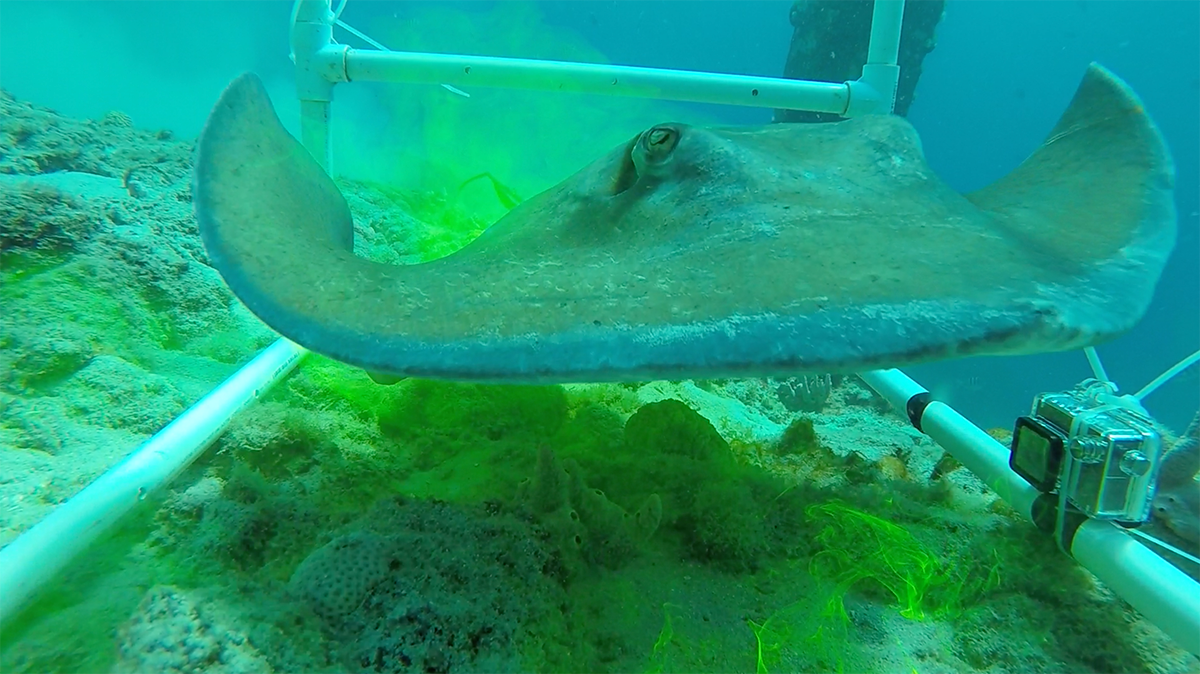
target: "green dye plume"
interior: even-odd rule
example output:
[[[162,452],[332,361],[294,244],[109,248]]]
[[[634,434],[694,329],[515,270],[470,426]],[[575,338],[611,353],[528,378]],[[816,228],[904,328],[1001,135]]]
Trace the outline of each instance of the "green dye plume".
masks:
[[[380,167],[379,174],[405,188],[434,190],[463,185],[457,197],[462,209],[493,221],[518,202],[516,195],[533,195],[562,180],[648,126],[669,120],[700,124],[712,123],[673,104],[653,100],[568,93],[472,87],[469,81],[454,83],[471,96],[467,98],[435,85],[401,85],[388,89],[383,103],[391,118],[389,126],[401,139],[406,155],[396,157],[396,166]],[[379,19],[367,27],[368,33],[393,49],[603,63],[608,60],[576,33],[548,25],[535,3],[505,2],[470,10],[436,4],[403,6],[398,16]]]

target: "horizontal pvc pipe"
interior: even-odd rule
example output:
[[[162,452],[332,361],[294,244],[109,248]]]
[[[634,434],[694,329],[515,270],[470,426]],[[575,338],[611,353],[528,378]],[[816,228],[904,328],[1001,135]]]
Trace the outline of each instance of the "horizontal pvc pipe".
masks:
[[[1110,522],[1089,519],[1078,528],[1072,540],[1071,555],[1082,566],[1097,576],[1109,588],[1191,653],[1200,655],[1200,584]],[[1024,517],[1032,521],[1033,503],[1041,494],[1008,467],[1008,450],[943,402],[932,401],[917,411],[916,425],[982,480]],[[929,392],[898,369],[868,371],[858,376],[903,414],[913,414],[908,408],[913,395]]]
[[[1039,491],[1014,472],[1009,465],[1010,450],[945,403],[934,401],[927,406],[921,418],[921,429],[980,479],[1024,518],[1032,522],[1033,503],[1041,495]]]
[[[899,370],[893,369],[886,370],[876,370],[860,373],[858,376],[898,411],[906,414],[906,408],[910,399],[914,396],[921,393],[929,393],[926,389]]]
[[[467,89],[474,87],[496,87],[613,95],[770,108],[798,109],[839,114],[845,113],[850,98],[851,84],[831,83],[639,67],[463,55],[349,49],[345,50],[322,50],[313,57],[319,62],[318,69],[333,80],[446,84]]]
[[[1089,520],[1078,528],[1072,541],[1071,554],[1083,566],[1096,575],[1105,586],[1124,599],[1183,648],[1193,654],[1200,656],[1200,589],[1196,581],[1120,529],[1108,522]]]
[[[119,463],[0,550],[0,623],[14,617],[35,592],[91,543],[151,492],[169,482],[195,460],[224,430],[233,416],[291,372],[307,351],[287,340],[279,339]]]
[[[925,407],[919,420],[919,429],[940,445],[965,467],[977,476],[1027,520],[1032,521],[1032,504],[1041,494],[1008,467],[1008,450],[985,432],[944,403],[933,401]],[[896,409],[906,414],[909,402],[915,395],[929,392],[898,369],[868,371],[859,375],[867,384],[887,400]]]

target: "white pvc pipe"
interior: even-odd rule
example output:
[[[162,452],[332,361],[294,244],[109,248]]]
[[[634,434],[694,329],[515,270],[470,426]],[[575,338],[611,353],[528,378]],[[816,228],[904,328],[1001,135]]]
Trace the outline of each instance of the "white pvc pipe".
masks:
[[[333,23],[336,17],[329,0],[297,0],[293,12],[293,24],[290,31],[292,52],[296,67],[296,90],[300,105],[301,141],[326,172],[332,175],[330,122],[332,93],[335,82],[330,80],[320,69],[316,55],[331,48]]]
[[[857,88],[852,88],[852,95],[844,116],[851,117],[870,113],[891,114],[894,110],[900,72],[898,57],[905,0],[876,0],[874,4],[867,62],[864,66]]]
[[[1010,450],[945,403],[934,401],[927,406],[921,418],[921,430],[944,448],[964,466],[977,476],[1025,519],[1033,521],[1032,511],[1033,503],[1041,495],[1036,489],[1012,470],[1008,462]]]
[[[868,50],[867,63],[874,65],[897,65],[905,0],[877,0],[874,2],[870,38]]]
[[[148,494],[170,481],[195,460],[223,432],[233,415],[255,400],[292,371],[305,351],[287,340],[279,339],[115,466],[98,478],[0,551],[0,623],[12,618],[41,586]]]
[[[300,118],[301,142],[327,174],[333,176],[331,136],[331,106],[329,101],[301,100],[300,105]]]
[[[1101,360],[1095,347],[1088,346],[1083,349],[1087,361],[1095,379],[1102,382],[1111,383]]]
[[[1089,519],[1075,532],[1071,545],[1071,555],[1085,568],[1096,575],[1104,584],[1191,653],[1200,655],[1200,584],[1110,522]],[[916,420],[922,430],[993,489],[1024,518],[1032,520],[1032,507],[1040,493],[1011,470],[1006,449],[943,402],[932,401],[927,403]],[[898,410],[907,415],[912,396],[929,392],[898,369],[861,372],[860,377]]]
[[[921,393],[929,393],[926,389],[900,371],[895,369],[876,370],[860,373],[858,376],[898,411],[906,414],[906,407],[910,399],[914,396]]]
[[[1107,522],[1089,520],[1078,528],[1072,541],[1071,554],[1083,566],[1093,573],[1111,590],[1130,604],[1183,648],[1193,654],[1200,656],[1200,589],[1196,581],[1117,527]]]
[[[639,67],[464,55],[350,49],[346,50],[323,50],[314,56],[320,71],[351,81],[406,82],[450,85],[467,89],[474,87],[496,87],[612,95],[770,108],[787,108],[841,114],[846,111],[853,83],[831,83]]]
[[[1032,521],[1032,504],[1041,494],[1008,466],[1008,450],[985,432],[946,404],[933,400],[924,409],[920,417],[920,430],[929,436],[1013,507],[1023,518]],[[867,371],[859,375],[868,385],[886,399],[896,409],[906,414],[909,401],[914,395],[929,392],[898,369]]]

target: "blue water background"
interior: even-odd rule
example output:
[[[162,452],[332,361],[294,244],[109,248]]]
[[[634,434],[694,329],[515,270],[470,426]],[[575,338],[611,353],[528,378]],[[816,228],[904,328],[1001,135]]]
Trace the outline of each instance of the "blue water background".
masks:
[[[949,0],[935,50],[927,60],[910,117],[920,132],[930,164],[952,186],[965,192],[985,185],[1011,170],[1040,143],[1067,104],[1087,64],[1095,59],[1112,69],[1136,88],[1171,145],[1178,173],[1179,242],[1147,317],[1131,334],[1099,349],[1111,376],[1127,390],[1134,390],[1200,345],[1200,238],[1197,213],[1200,207],[1200,3],[1190,1],[1018,1]],[[291,2],[283,0],[228,2],[8,2],[0,3],[0,85],[20,98],[74,116],[99,116],[112,109],[128,113],[139,126],[170,129],[184,137],[195,136],[221,88],[237,73],[251,69],[265,77],[284,119],[295,128],[286,27]],[[578,32],[615,63],[772,76],[780,74],[791,33],[787,1],[595,2],[538,2],[550,24]],[[1079,352],[1014,358],[979,358],[910,368],[909,373],[983,426],[1008,426],[1037,392],[1067,387],[1090,374],[1083,356]],[[1194,368],[1146,400],[1153,413],[1180,429],[1200,403],[1200,381]],[[362,29],[390,16],[419,11],[420,3],[351,0],[343,18]],[[339,88],[335,115],[353,115],[365,125],[382,125],[366,94],[352,86]],[[703,107],[731,123],[762,123],[770,120],[767,110]],[[488,12],[492,2],[441,3],[474,12]],[[360,47],[360,42],[339,32],[339,39]],[[524,56],[539,57],[535,43]]]

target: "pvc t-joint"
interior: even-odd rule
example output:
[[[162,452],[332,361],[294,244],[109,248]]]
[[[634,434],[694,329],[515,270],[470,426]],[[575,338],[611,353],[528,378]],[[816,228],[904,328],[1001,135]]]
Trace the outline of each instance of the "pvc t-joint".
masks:
[[[899,77],[899,69],[898,65],[868,64],[863,66],[863,73],[859,80],[846,82],[851,94],[844,116],[849,118],[869,114],[892,114],[894,106]]]
[[[295,22],[291,29],[291,45],[296,68],[296,79],[297,95],[301,101],[331,102],[334,82],[346,80],[329,71],[330,60],[317,57],[324,50],[344,51],[345,47],[332,46],[332,32],[335,17],[331,7],[331,0],[299,0]]]

